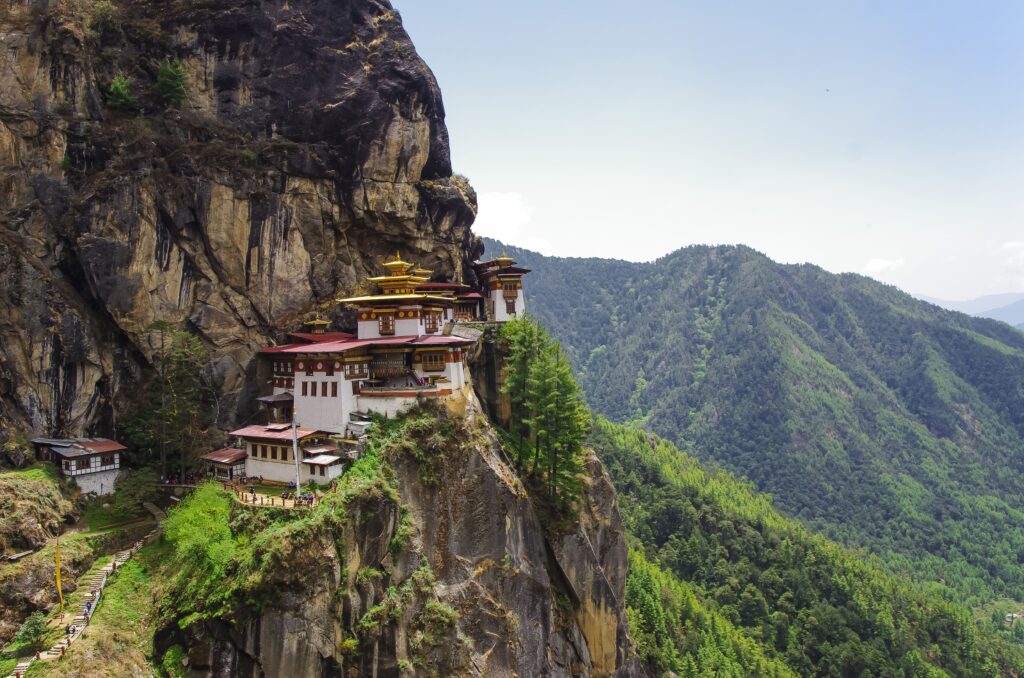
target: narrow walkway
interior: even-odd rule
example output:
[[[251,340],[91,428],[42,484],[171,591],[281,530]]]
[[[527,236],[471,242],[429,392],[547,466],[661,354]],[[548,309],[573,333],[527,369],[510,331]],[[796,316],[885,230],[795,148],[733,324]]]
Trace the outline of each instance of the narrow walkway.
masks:
[[[232,488],[228,488],[235,496],[235,500],[247,505],[268,508],[307,509],[311,506],[310,503],[300,499],[297,504],[295,499],[284,499],[279,496],[270,495],[257,492],[253,494],[242,490],[235,490]],[[319,502],[319,498],[314,498],[313,503]]]
[[[79,580],[79,586],[86,586],[89,590],[84,594],[81,607],[66,626],[66,633],[64,638],[49,649],[38,653],[36,657],[28,657],[18,663],[8,678],[21,678],[30,665],[35,661],[57,661],[68,652],[75,641],[81,637],[97,609],[102,598],[102,593],[110,579],[141,547],[153,541],[160,533],[166,514],[162,509],[146,501],[144,507],[152,513],[156,521],[156,525],[154,529],[128,549],[114,554],[111,562],[91,575],[87,575],[85,581]]]

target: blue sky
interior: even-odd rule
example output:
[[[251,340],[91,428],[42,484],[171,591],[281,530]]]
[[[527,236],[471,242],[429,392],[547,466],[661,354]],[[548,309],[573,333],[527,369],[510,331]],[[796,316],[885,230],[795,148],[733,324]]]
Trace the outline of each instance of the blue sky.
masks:
[[[913,292],[954,299],[1024,289],[1024,2],[645,2],[495,2],[483,0],[394,0],[408,32],[437,77],[444,95],[455,170],[469,176],[481,198],[476,231],[550,254],[649,260],[692,243],[745,243],[782,262],[813,262],[833,271],[858,271]]]

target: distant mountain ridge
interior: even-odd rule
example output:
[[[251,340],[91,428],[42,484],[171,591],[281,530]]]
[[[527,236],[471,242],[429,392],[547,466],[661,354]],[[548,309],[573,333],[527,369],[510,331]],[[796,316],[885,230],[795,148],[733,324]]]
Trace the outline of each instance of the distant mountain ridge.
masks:
[[[527,308],[566,347],[594,410],[616,421],[635,421],[705,461],[713,461],[751,480],[788,514],[848,545],[868,547],[894,567],[945,596],[975,605],[1003,595],[1024,599],[1024,334],[1000,322],[949,312],[858,274],[833,275],[813,265],[781,265],[746,247],[688,247],[649,263],[549,257],[490,241],[488,251],[504,249],[533,272],[526,279]]]
[[[934,298],[922,295],[920,299],[947,309],[961,312],[976,316],[999,320],[1018,327],[1024,325],[1024,293],[1006,293],[1008,294],[989,295],[963,301],[951,301]]]

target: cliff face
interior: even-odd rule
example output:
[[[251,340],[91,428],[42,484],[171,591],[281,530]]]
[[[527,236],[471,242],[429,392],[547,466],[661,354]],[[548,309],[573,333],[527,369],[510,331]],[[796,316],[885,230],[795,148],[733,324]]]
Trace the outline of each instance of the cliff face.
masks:
[[[354,290],[386,253],[395,251],[443,276],[461,277],[478,244],[469,229],[475,214],[475,194],[463,178],[452,177],[442,102],[434,77],[417,54],[388,2],[369,0],[299,0],[286,3],[224,2],[129,3],[124,0],[29,0],[0,8],[0,422],[52,434],[113,433],[116,412],[151,361],[157,342],[151,324],[161,319],[196,331],[210,350],[224,391],[220,419],[229,424],[249,400],[256,351],[318,304],[326,304],[336,292]],[[166,110],[151,93],[161,60],[179,57],[187,73],[187,97],[180,110]],[[114,112],[103,104],[116,73],[127,75],[138,102],[138,114]]]
[[[259,588],[270,593],[258,610],[250,607],[179,630],[178,620],[170,620],[156,640],[158,653],[177,643],[185,647],[193,675],[314,678],[325,676],[645,676],[631,652],[625,622],[626,546],[613,490],[597,458],[590,458],[580,521],[555,533],[543,526],[531,498],[510,467],[492,430],[471,403],[467,419],[441,414],[425,427],[422,419],[402,431],[382,457],[393,471],[394,494],[364,491],[341,508],[320,510],[347,518],[335,527],[315,516],[288,530],[288,539],[302,544]],[[232,521],[241,525],[258,518]]]

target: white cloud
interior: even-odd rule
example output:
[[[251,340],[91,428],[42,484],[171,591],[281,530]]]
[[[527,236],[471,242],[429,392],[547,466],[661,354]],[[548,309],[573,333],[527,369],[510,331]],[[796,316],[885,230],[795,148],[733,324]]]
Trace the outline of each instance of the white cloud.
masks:
[[[1002,280],[1013,290],[1017,290],[1024,289],[1024,241],[1009,241],[1002,243],[999,249],[1002,254],[1003,272]]]
[[[473,226],[474,234],[490,237],[506,243],[545,253],[551,253],[551,245],[548,240],[533,232],[539,227],[533,223],[533,208],[527,204],[520,193],[512,192],[483,192],[478,195],[478,214]]]
[[[863,265],[862,271],[865,275],[874,276],[878,276],[895,271],[902,268],[907,264],[904,258],[891,259],[881,258],[872,258]]]
[[[1005,263],[1012,265],[1024,265],[1024,241],[1010,241],[1003,243],[999,249],[1005,253]]]

